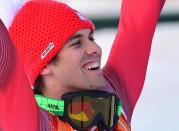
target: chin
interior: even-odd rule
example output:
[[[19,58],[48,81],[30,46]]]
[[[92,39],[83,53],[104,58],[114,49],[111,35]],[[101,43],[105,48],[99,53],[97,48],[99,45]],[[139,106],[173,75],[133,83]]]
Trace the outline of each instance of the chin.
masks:
[[[106,83],[107,82],[98,84],[91,85],[89,86],[89,90],[99,90],[105,87]]]

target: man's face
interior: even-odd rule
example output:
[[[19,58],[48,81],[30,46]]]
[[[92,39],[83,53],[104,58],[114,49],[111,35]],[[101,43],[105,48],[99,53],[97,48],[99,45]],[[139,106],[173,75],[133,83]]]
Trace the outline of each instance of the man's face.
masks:
[[[57,60],[56,64],[53,65],[53,73],[54,77],[56,80],[56,84],[64,88],[64,92],[68,92],[86,90],[96,90],[101,88],[105,86],[105,81],[103,76],[102,71],[100,68],[101,54],[102,56],[101,48],[94,42],[93,33],[90,29],[81,29],[81,30],[75,33],[64,46],[57,55]]]

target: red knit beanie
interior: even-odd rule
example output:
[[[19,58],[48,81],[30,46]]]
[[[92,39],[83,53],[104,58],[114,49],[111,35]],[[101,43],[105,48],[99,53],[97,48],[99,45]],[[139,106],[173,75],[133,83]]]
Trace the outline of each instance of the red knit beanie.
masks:
[[[65,42],[76,32],[83,28],[90,28],[92,31],[95,28],[91,21],[80,13],[74,10],[65,4],[63,3],[47,0],[38,0],[32,1],[26,3],[19,11],[16,15],[9,29],[10,35],[14,43],[17,48],[24,63],[28,77],[33,86],[37,77],[41,71],[51,60],[60,50]]]

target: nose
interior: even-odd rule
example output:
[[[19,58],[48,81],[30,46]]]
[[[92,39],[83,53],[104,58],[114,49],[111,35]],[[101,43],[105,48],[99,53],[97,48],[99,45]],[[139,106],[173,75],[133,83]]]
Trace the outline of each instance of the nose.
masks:
[[[86,53],[90,55],[91,54],[96,54],[101,55],[102,53],[101,47],[96,43],[94,41],[90,41],[89,39],[86,50]]]

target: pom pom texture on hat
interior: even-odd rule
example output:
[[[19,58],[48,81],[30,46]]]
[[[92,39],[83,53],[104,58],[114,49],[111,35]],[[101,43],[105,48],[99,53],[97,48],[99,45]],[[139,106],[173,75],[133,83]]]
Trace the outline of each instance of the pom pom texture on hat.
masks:
[[[19,52],[24,64],[28,78],[33,86],[37,77],[41,71],[51,60],[60,50],[65,42],[77,31],[83,28],[89,28],[94,31],[94,26],[91,21],[82,15],[65,4],[59,2],[51,1],[45,0],[47,1],[31,1],[26,3],[19,11],[16,15],[9,29],[10,35],[13,41]]]

